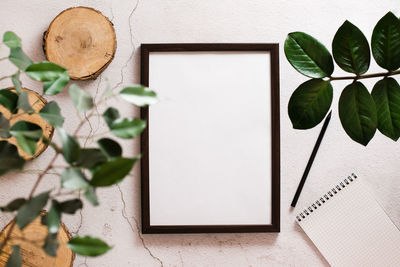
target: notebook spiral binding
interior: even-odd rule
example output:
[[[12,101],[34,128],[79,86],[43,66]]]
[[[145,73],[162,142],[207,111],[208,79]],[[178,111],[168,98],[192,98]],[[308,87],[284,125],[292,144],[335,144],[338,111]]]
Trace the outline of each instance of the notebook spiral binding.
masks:
[[[320,198],[313,203],[306,209],[303,210],[296,218],[299,222],[306,218],[309,215],[315,210],[326,202],[340,191],[356,179],[357,179],[357,175],[353,173],[337,185],[334,187]]]

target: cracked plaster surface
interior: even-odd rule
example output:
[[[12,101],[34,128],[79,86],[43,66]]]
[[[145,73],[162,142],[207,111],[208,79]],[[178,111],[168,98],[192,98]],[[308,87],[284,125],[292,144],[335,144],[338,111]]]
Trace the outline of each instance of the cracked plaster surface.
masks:
[[[338,0],[327,4],[322,1],[313,0],[293,2],[256,0],[252,1],[204,0],[142,0],[138,1],[86,0],[63,1],[59,0],[3,0],[0,12],[1,31],[12,30],[22,37],[24,50],[35,61],[45,60],[42,50],[41,36],[52,19],[63,10],[72,6],[90,6],[99,10],[109,17],[115,26],[117,37],[117,50],[114,60],[96,81],[82,81],[78,83],[81,87],[97,97],[107,88],[117,91],[125,85],[139,82],[139,43],[222,42],[279,42],[281,46],[280,62],[281,66],[281,165],[282,187],[281,234],[237,234],[145,235],[140,234],[140,175],[138,165],[133,171],[119,186],[97,191],[101,206],[93,207],[86,202],[83,210],[73,216],[64,216],[63,220],[73,234],[98,236],[113,246],[113,250],[101,257],[76,257],[74,266],[106,267],[117,266],[273,266],[328,266],[327,262],[293,220],[297,210],[289,209],[291,199],[319,131],[318,127],[307,132],[294,131],[286,113],[288,100],[293,90],[306,79],[295,72],[286,61],[282,52],[282,45],[288,32],[299,30],[309,32],[328,46],[336,30],[346,18],[354,21],[364,32],[366,36],[370,36],[375,22],[390,9],[399,16],[400,12],[394,0],[371,1],[367,2]],[[397,177],[398,148],[389,140],[379,135],[365,148],[353,143],[345,134],[336,115],[333,117],[298,204],[302,208],[340,178],[354,172],[362,176],[396,225],[400,227],[400,181]],[[27,196],[36,174],[31,173],[5,175],[0,180],[0,205],[13,198]],[[62,108],[67,130],[72,131],[79,121],[65,91],[57,96],[50,96],[47,100],[57,100]],[[95,116],[83,130],[81,135],[98,134],[107,130],[105,123]],[[38,170],[53,156],[49,149],[38,159],[28,164],[27,169]],[[139,116],[138,110],[129,105],[116,101],[108,101],[112,105],[117,105],[124,116]],[[38,190],[42,191],[59,186],[58,176],[48,175]],[[139,142],[123,142],[125,156],[135,156],[139,151]],[[24,78],[22,82],[26,86],[40,91],[37,84]],[[12,217],[1,213],[0,226],[4,226]],[[80,141],[87,147],[93,146],[95,139],[84,138]],[[0,75],[8,74],[9,68],[3,65],[0,69]],[[380,70],[376,65],[371,65],[371,71]],[[105,108],[100,106],[96,114],[101,114]],[[10,85],[2,80],[0,85],[4,87]],[[0,58],[5,50],[0,47]],[[346,84],[337,83],[338,89]],[[368,89],[374,85],[366,83]],[[338,112],[333,104],[334,114]]]

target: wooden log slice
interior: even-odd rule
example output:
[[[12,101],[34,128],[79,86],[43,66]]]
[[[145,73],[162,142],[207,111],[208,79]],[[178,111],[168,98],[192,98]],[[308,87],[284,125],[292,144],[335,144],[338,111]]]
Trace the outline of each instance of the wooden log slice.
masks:
[[[48,29],[44,34],[44,41],[43,48],[48,60],[65,67],[70,75],[71,79],[81,80],[94,79],[109,65],[114,57],[116,46],[116,37],[113,25],[108,18],[98,11],[94,9],[86,7],[74,7],[63,11],[52,21]]]
[[[43,136],[49,140],[53,138],[54,129],[51,125],[38,114],[34,114],[30,115],[28,114],[18,115],[23,113],[25,111],[19,110],[17,114],[14,114],[14,118],[10,120],[10,126],[21,120],[27,121],[36,124],[41,127],[43,132]],[[10,137],[12,138],[6,139],[0,138],[0,140],[6,140],[17,147],[19,155],[26,160],[30,160],[39,156],[48,146],[41,140],[38,141],[37,146],[37,151],[33,156],[25,152],[18,146],[17,141],[15,137]],[[29,103],[36,112],[40,111],[47,103],[45,99],[35,92],[29,89],[23,88],[23,92],[24,91],[28,92]],[[9,120],[11,116],[9,110],[0,105],[0,112]],[[11,86],[9,89],[15,91]]]
[[[22,230],[21,232],[17,226],[14,227],[10,239],[4,249],[4,251],[0,256],[0,266],[4,267],[11,253],[13,245],[20,245],[23,262],[22,267],[72,267],[75,255],[67,246],[66,244],[70,240],[71,236],[66,227],[62,222],[59,230],[58,237],[59,247],[57,251],[57,257],[52,257],[48,255],[42,250],[43,242],[47,235],[47,227],[41,224],[40,216]],[[0,242],[3,242],[11,227],[12,221],[0,232]],[[33,244],[20,238],[37,241],[37,243]]]

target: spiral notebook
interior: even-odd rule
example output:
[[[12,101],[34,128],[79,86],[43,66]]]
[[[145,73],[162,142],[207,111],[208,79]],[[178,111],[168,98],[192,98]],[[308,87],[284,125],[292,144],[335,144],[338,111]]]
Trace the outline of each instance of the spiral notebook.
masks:
[[[352,174],[319,198],[296,217],[298,223],[329,263],[333,266],[400,266],[400,232],[362,182],[356,175]]]

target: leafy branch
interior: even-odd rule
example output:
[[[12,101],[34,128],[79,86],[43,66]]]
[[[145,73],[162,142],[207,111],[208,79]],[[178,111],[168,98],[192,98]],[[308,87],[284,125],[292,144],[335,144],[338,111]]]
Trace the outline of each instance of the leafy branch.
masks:
[[[369,69],[371,58],[370,46],[364,34],[354,25],[350,21],[345,21],[335,34],[332,43],[332,56],[326,47],[313,37],[303,32],[295,32],[289,33],[284,46],[285,55],[289,62],[297,71],[311,79],[300,85],[293,93],[289,101],[288,110],[289,116],[295,129],[310,129],[319,124],[327,114],[331,106],[333,95],[332,81],[341,80],[352,80],[352,83],[344,88],[339,99],[339,117],[345,131],[350,138],[359,143],[366,146],[373,137],[377,129],[383,134],[396,142],[400,136],[400,86],[396,80],[391,77],[400,74],[400,21],[391,11],[380,19],[374,28],[371,40],[371,48],[373,57],[378,65],[388,72],[365,74]],[[374,86],[371,92],[358,80],[382,77]],[[333,59],[343,71],[355,74],[354,76],[342,76],[338,77],[332,76],[334,69]]]
[[[44,241],[43,249],[49,256],[56,256],[58,245],[58,235],[62,214],[73,214],[84,207],[79,193],[84,191],[84,196],[88,202],[95,206],[99,204],[96,194],[96,188],[110,186],[121,182],[129,173],[140,157],[128,158],[123,156],[123,149],[117,141],[107,137],[103,137],[96,142],[97,146],[92,148],[81,147],[79,140],[79,132],[86,124],[90,124],[90,118],[97,116],[98,105],[105,104],[109,98],[117,97],[139,107],[147,106],[157,102],[157,94],[146,87],[139,85],[124,87],[119,93],[104,96],[95,104],[91,95],[74,84],[68,86],[69,96],[76,110],[84,115],[71,135],[63,128],[64,120],[59,106],[56,101],[49,102],[40,110],[35,110],[29,100],[27,91],[23,88],[19,78],[21,74],[27,75],[32,80],[43,82],[43,95],[55,95],[63,91],[70,79],[66,69],[56,64],[47,61],[39,62],[34,62],[23,52],[20,38],[12,32],[6,32],[3,36],[3,43],[10,48],[10,55],[6,58],[18,68],[18,72],[2,78],[10,78],[14,88],[0,90],[0,105],[8,110],[7,114],[0,113],[0,168],[0,176],[12,171],[23,171],[25,161],[19,154],[16,146],[8,142],[10,138],[16,138],[19,148],[29,155],[33,156],[37,154],[38,144],[45,143],[51,147],[55,152],[45,168],[38,175],[27,197],[14,199],[0,208],[2,212],[13,212],[15,216],[0,247],[0,253],[6,253],[5,248],[13,238],[11,234],[16,226],[22,230],[39,216],[43,225],[47,226],[48,233]],[[121,117],[117,108],[109,106],[101,116],[109,127],[109,133],[120,139],[132,139],[140,135],[146,126],[146,122],[137,118],[125,118]],[[75,236],[66,245],[77,254],[88,256],[96,256],[106,253],[111,247],[103,241],[97,238],[88,236]],[[38,115],[55,129],[60,137],[61,144],[57,144],[48,139],[43,135],[44,129],[34,123],[20,119],[15,119],[23,115],[28,116]],[[44,177],[56,170],[61,180],[61,188],[56,192],[48,191],[36,194],[37,189]],[[6,266],[21,266],[22,260],[19,246],[13,246]],[[65,160],[63,166],[55,165],[56,160],[61,156]],[[47,213],[43,215],[42,211],[50,202],[50,207]],[[24,240],[37,244],[36,240]],[[73,197],[65,201],[65,196]],[[63,201],[57,200],[63,196]],[[61,189],[67,190],[62,193]],[[93,135],[92,140],[97,136]]]

